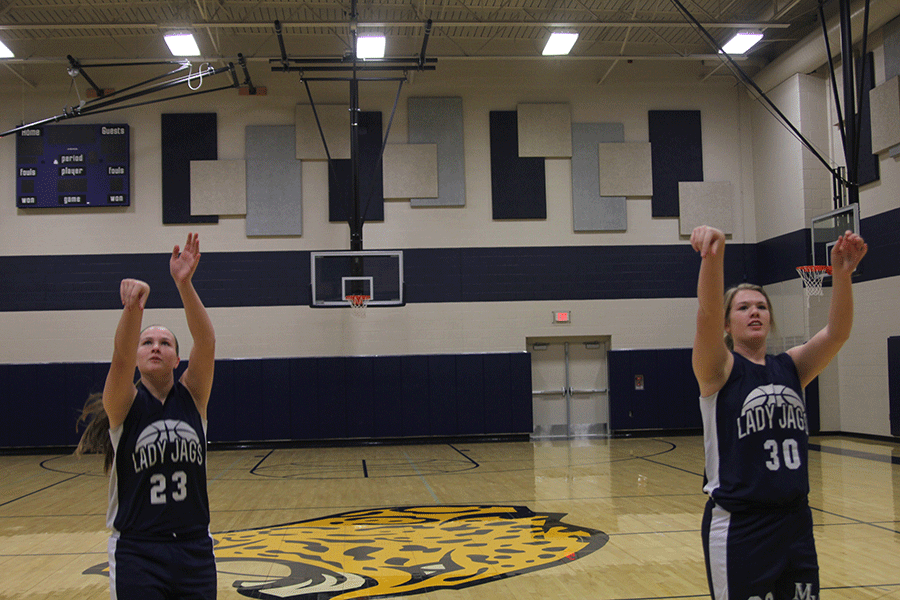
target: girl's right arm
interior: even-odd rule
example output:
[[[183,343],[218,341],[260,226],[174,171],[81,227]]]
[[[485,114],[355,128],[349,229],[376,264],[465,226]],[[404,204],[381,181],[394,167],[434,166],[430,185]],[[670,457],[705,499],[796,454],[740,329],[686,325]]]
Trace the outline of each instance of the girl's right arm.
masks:
[[[120,294],[123,305],[123,309],[115,334],[113,355],[103,391],[102,402],[109,419],[111,429],[118,427],[126,418],[136,395],[134,376],[144,307],[150,290],[147,283],[133,279],[124,279],[120,285]]]
[[[700,388],[701,397],[709,396],[722,389],[730,374],[735,359],[724,343],[725,311],[723,304],[724,286],[724,258],[725,236],[720,230],[706,226],[699,226],[693,230],[691,237],[691,246],[702,256],[697,287],[698,307],[696,331],[692,355],[692,366]]]

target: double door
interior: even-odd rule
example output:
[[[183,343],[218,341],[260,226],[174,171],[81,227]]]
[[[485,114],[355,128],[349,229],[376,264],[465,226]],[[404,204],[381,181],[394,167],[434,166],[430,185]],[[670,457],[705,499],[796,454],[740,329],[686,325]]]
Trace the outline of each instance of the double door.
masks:
[[[609,416],[607,355],[609,347],[609,338],[601,336],[589,337],[555,338],[537,338],[527,340],[532,362],[533,438],[543,439],[606,436],[609,431]]]

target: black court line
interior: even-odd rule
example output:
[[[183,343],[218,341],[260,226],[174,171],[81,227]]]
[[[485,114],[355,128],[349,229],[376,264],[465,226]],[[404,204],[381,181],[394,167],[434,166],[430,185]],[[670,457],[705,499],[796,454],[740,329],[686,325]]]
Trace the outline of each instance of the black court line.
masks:
[[[856,450],[837,448],[810,443],[808,447],[812,450],[844,456],[894,464],[900,464],[900,456],[892,456]]]
[[[76,478],[82,476],[78,474],[50,485],[44,487],[25,494],[16,498],[0,503],[0,507],[5,506],[14,502],[18,501],[27,497],[41,492]]]
[[[469,461],[476,468],[480,467],[479,463],[474,460],[463,452],[457,448],[452,444],[448,444],[449,447],[461,455]]]
[[[364,474],[364,478],[368,478],[368,473],[366,461],[364,458],[362,461],[363,472]]]

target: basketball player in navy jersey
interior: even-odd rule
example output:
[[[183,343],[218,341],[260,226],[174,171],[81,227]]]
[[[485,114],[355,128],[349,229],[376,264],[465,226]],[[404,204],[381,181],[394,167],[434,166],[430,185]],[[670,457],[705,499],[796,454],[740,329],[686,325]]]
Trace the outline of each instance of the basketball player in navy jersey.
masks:
[[[102,395],[102,406],[108,419],[109,435],[113,450],[107,523],[112,532],[109,542],[110,587],[112,600],[189,598],[202,599],[216,598],[217,585],[206,480],[206,417],[214,371],[215,335],[211,320],[193,285],[191,280],[200,260],[198,234],[189,234],[183,250],[176,245],[170,259],[170,272],[182,300],[193,343],[187,368],[176,381],[174,373],[180,362],[177,339],[166,327],[152,325],[142,330],[143,311],[150,291],[148,284],[136,279],[124,279],[119,287],[123,309],[115,334],[113,356]],[[135,367],[141,373],[137,384],[134,380]]]
[[[702,256],[697,289],[699,305],[692,363],[700,387],[706,461],[704,490],[709,496],[703,519],[702,533],[709,584],[713,600],[817,600],[819,595],[818,565],[812,530],[807,462],[808,434],[803,390],[830,362],[850,335],[853,317],[851,276],[868,249],[861,236],[847,231],[831,249],[832,292],[828,324],[805,343],[776,356],[766,354],[766,338],[772,326],[771,303],[762,288],[747,283],[727,291],[723,303],[725,235],[719,230],[703,225],[692,232],[691,245]]]

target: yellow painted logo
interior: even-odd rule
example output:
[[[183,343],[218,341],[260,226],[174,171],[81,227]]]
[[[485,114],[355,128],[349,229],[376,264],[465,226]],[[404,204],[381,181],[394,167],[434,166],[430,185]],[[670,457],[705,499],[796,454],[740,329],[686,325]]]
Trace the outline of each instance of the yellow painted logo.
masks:
[[[220,579],[228,577],[238,592],[247,597],[277,600],[344,600],[418,594],[439,589],[458,589],[575,561],[601,548],[609,539],[603,532],[562,523],[563,515],[534,512],[522,506],[469,506],[425,506],[361,510],[276,526],[214,534],[216,559]],[[101,564],[85,573],[98,573]]]

